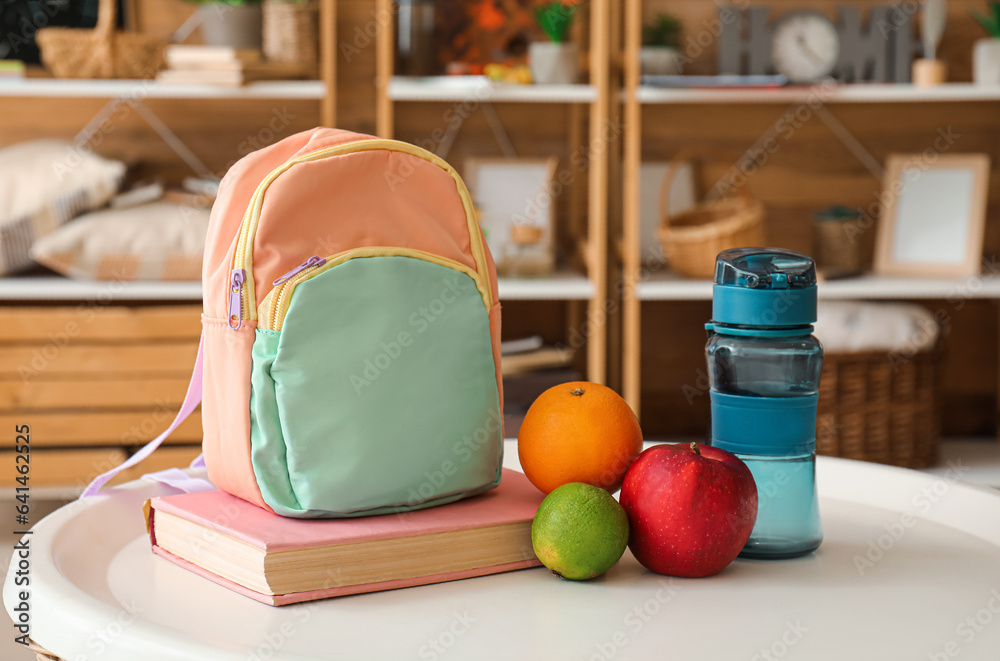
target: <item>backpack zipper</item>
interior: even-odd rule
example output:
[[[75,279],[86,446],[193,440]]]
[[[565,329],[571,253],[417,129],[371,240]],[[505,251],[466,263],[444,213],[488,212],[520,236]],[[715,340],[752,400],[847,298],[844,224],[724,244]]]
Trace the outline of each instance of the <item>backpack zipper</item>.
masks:
[[[420,250],[396,247],[380,246],[350,249],[324,258],[313,256],[281,277],[274,281],[275,287],[262,301],[258,310],[258,328],[266,330],[281,331],[295,286],[333,267],[357,258],[397,256],[409,257],[436,264],[465,274],[472,278],[488,311],[491,307],[488,296],[490,289],[482,281],[477,272],[459,262]]]
[[[316,151],[288,161],[271,171],[257,187],[249,203],[241,224],[230,277],[229,325],[234,330],[238,330],[245,320],[256,320],[257,310],[249,303],[256,298],[253,278],[251,245],[255,235],[263,202],[263,196],[270,184],[281,174],[296,164],[328,157],[378,149],[383,149],[415,155],[442,168],[454,178],[465,209],[477,274],[485,275],[487,266],[482,236],[474,220],[471,198],[466,187],[453,168],[441,159],[416,147],[400,141],[381,139],[365,139]],[[489,309],[492,303],[492,293],[488,288],[484,298]],[[290,272],[286,276],[293,277],[298,274]],[[481,278],[476,278],[478,286]]]

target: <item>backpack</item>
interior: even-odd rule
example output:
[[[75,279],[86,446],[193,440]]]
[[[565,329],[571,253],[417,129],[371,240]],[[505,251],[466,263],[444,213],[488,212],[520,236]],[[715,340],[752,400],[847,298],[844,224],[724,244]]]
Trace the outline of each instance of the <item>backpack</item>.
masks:
[[[350,517],[408,511],[443,504],[492,489],[499,484],[503,449],[500,314],[495,267],[475,215],[469,193],[455,170],[435,155],[407,143],[318,127],[292,136],[238,160],[223,179],[211,214],[203,271],[203,335],[191,387],[175,424],[116,470],[147,457],[202,398],[203,460],[214,486],[278,514],[297,518]],[[114,471],[97,478],[84,494],[95,493]]]

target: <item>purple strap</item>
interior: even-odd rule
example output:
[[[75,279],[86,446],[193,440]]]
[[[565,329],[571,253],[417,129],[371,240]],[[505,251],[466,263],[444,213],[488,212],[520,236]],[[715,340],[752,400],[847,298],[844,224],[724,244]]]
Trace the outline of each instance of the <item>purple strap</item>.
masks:
[[[156,472],[145,474],[142,477],[172,488],[184,493],[192,493],[204,491],[215,490],[215,486],[210,482],[204,479],[190,475],[185,471],[179,468],[170,468]]]
[[[159,446],[194,410],[201,402],[203,385],[202,380],[203,336],[200,341],[197,355],[190,382],[183,403],[175,418],[168,428],[121,464],[98,476],[85,488],[80,497],[84,498],[96,494],[104,484],[124,470],[135,465],[153,453]],[[191,463],[193,467],[200,459],[203,466],[203,460],[200,456]]]

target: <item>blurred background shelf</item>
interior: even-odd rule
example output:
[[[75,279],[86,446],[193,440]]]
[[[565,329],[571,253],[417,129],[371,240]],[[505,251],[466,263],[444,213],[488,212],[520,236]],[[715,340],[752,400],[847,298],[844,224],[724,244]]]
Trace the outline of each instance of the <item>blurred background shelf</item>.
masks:
[[[69,280],[64,277],[36,277],[0,278],[0,301],[92,301],[102,303],[121,301],[200,301],[202,297],[202,286],[200,282],[102,282]],[[588,300],[594,295],[595,285],[586,276],[568,270],[557,272],[548,277],[528,278],[499,278],[498,286],[501,300]]]
[[[596,288],[590,280],[584,276],[570,271],[562,271],[545,278],[526,278],[522,279],[508,278],[500,278],[498,284],[500,300],[587,300],[594,296]]]
[[[1000,299],[1000,276],[982,276],[974,278],[942,279],[923,279],[867,275],[859,277],[824,281],[818,287],[818,298],[829,300],[852,299],[945,299],[949,300],[968,299]],[[640,301],[710,301],[712,297],[712,285],[711,281],[684,279],[669,273],[658,273],[636,285],[636,292]]]
[[[24,277],[22,278],[0,278],[0,301],[92,301],[96,302],[133,301],[200,301],[202,296],[201,282],[100,282],[72,280],[56,277]]]
[[[547,103],[590,103],[597,100],[597,90],[594,86],[585,84],[545,85],[494,83],[482,76],[439,76],[420,78],[394,76],[388,84],[387,93],[392,101],[435,101],[450,102],[473,101]]]
[[[778,88],[744,88],[722,89],[698,88],[671,88],[643,85],[637,88],[636,97],[641,104],[702,104],[725,103],[802,103],[806,102],[837,103],[879,103],[1000,101],[1000,87],[985,86],[968,83],[945,84],[932,87],[919,87],[909,84],[859,84],[824,86],[794,86]]]
[[[28,78],[22,80],[0,81],[0,97],[104,98],[125,97],[167,99],[243,99],[247,98],[266,99],[305,99],[322,100],[326,94],[325,82],[315,80],[288,80],[255,82],[239,87],[229,87],[216,85],[174,84],[159,83],[154,80],[80,80],[37,78]]]

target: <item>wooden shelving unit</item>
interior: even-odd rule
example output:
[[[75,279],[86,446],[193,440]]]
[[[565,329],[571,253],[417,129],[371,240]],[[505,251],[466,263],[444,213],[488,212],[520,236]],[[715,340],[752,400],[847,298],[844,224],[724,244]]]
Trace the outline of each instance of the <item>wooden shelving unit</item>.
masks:
[[[71,280],[59,277],[14,277],[0,279],[0,303],[20,301],[126,301],[141,302],[166,301],[202,301],[202,282],[169,282],[147,281],[125,282],[106,282]],[[595,286],[587,277],[568,271],[560,271],[546,278],[500,278],[498,284],[501,300],[574,300],[585,301],[594,297]]]
[[[622,94],[625,123],[623,154],[623,224],[621,252],[623,276],[622,379],[623,396],[638,414],[641,388],[642,307],[644,302],[711,301],[711,282],[684,280],[661,269],[642,279],[643,265],[640,250],[640,194],[639,185],[643,138],[643,108],[651,106],[710,105],[728,104],[749,106],[763,104],[788,105],[818,101],[822,104],[909,104],[983,102],[1000,102],[1000,88],[963,83],[954,83],[922,88],[907,84],[867,84],[798,86],[762,89],[659,88],[641,84],[639,57],[643,11],[643,0],[624,0]],[[918,299],[947,298],[954,295],[971,298],[1000,300],[1000,279],[990,276],[968,280],[931,280],[868,276],[853,279],[826,282],[819,289],[819,297],[827,299]]]
[[[29,423],[32,429],[32,488],[44,497],[75,497],[93,477],[118,464],[167,426],[183,399],[199,342],[201,282],[86,282],[57,277],[0,277],[0,303],[6,326],[0,336],[0,360],[7,374],[0,381],[0,418],[10,425]],[[256,131],[271,118],[272,106],[312,107],[322,124],[335,127],[337,91],[336,0],[320,0],[320,80],[279,80],[258,82],[239,87],[161,84],[155,80],[76,80],[33,78],[0,81],[0,99],[10,110],[26,106],[41,114],[39,124],[57,126],[55,133],[78,130],[125,105],[140,110],[149,131],[155,131],[188,167],[206,169],[171,128],[172,123],[187,134],[207,102],[228,115],[232,124]],[[195,412],[153,456],[119,475],[114,484],[168,467],[187,465],[201,451],[201,412]],[[79,126],[59,126],[62,114],[76,105],[95,109],[97,114],[85,117]],[[13,462],[12,450],[5,449],[0,460]]]
[[[933,87],[919,87],[909,84],[871,84],[860,83],[830,86],[793,86],[771,89],[726,89],[664,88],[641,85],[636,89],[635,98],[641,104],[705,104],[728,103],[750,104],[769,103],[783,104],[806,103],[812,100],[820,100],[824,103],[872,103],[1000,101],[1000,86],[986,86],[963,83],[944,84]]]
[[[141,98],[170,99],[243,99],[252,98],[275,99],[307,99],[324,100],[327,95],[327,88],[323,81],[290,80],[286,81],[261,81],[238,87],[227,87],[215,85],[181,84],[165,84],[152,80],[84,80],[28,78],[22,80],[0,81],[0,97],[104,98],[128,97],[134,95]]]
[[[569,130],[572,141],[583,114],[579,109],[587,108],[587,144],[600,144],[604,140],[602,133],[608,123],[610,108],[610,0],[593,0],[589,5],[589,84],[557,85],[522,85],[490,83],[485,77],[433,77],[416,79],[394,76],[395,30],[389,29],[379,30],[376,43],[376,131],[380,137],[393,137],[395,132],[395,104],[402,102],[466,102],[472,100],[496,103],[571,104],[571,118]],[[580,242],[579,251],[586,269],[586,274],[558,273],[548,277],[519,280],[500,279],[500,300],[538,300],[585,301],[588,308],[586,316],[590,330],[587,339],[587,379],[601,384],[606,380],[607,336],[605,309],[608,295],[607,222],[608,192],[608,149],[592,150],[587,174],[586,235]],[[376,15],[392,15],[391,0],[376,0]],[[579,315],[571,314],[571,327],[580,324]]]
[[[29,98],[48,97],[59,99],[72,98],[101,98],[140,101],[144,99],[313,99],[320,102],[320,116],[323,126],[336,126],[337,51],[336,42],[337,0],[319,0],[320,47],[319,80],[288,80],[262,81],[238,87],[228,87],[213,85],[187,85],[161,84],[154,80],[81,80],[38,78],[0,81],[0,98],[7,97]]]

